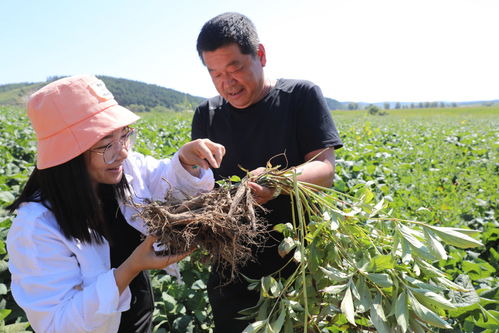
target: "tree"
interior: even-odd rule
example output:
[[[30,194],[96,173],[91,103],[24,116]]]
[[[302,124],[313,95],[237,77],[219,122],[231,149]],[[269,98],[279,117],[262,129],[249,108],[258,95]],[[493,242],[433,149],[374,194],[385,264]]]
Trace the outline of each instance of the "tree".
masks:
[[[348,105],[348,110],[357,110],[358,108],[358,104],[353,102],[350,102]]]
[[[367,107],[368,113],[370,115],[377,115],[381,116],[386,115],[388,114],[385,112],[380,111],[380,109],[376,106],[372,104]]]

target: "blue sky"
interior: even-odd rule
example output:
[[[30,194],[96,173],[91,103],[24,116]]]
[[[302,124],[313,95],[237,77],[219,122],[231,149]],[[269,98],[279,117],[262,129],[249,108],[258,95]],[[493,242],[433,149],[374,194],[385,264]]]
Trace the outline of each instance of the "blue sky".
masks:
[[[155,84],[194,95],[207,97],[217,94],[195,50],[197,34],[205,21],[222,12],[237,11],[247,15],[256,25],[267,52],[266,75],[271,78],[296,78],[312,80],[321,87],[325,96],[343,101],[371,102],[392,101],[463,101],[483,99],[499,99],[499,19],[499,0],[274,0],[232,1],[108,0],[0,0],[0,84],[43,81],[53,75],[99,74],[131,79]]]

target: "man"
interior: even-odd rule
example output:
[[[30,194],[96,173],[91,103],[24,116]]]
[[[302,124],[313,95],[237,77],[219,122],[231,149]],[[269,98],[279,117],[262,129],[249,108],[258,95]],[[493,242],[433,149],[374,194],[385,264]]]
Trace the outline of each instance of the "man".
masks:
[[[275,83],[266,79],[263,68],[266,64],[266,54],[264,46],[260,43],[253,23],[246,17],[237,13],[224,13],[206,22],[198,36],[197,47],[200,58],[207,69],[217,90],[220,95],[202,103],[196,110],[192,125],[192,139],[207,138],[225,146],[226,154],[219,169],[214,170],[215,179],[225,179],[233,175],[244,176],[245,172],[239,166],[256,172],[270,160],[273,165],[279,165],[283,168],[299,165],[313,158],[301,171],[299,180],[328,187],[332,185],[335,162],[335,152],[342,144],[319,87],[307,81],[278,79]],[[247,290],[247,283],[242,276],[227,284],[223,277],[223,272],[217,272],[214,266],[208,282],[208,293],[214,316],[216,332],[241,332],[250,322],[236,319],[239,311],[256,305],[259,297],[258,293]],[[283,236],[272,231],[265,244],[254,251],[256,260],[239,269],[240,273],[251,278],[258,278],[278,271],[286,278],[295,268],[289,261],[289,257],[281,258],[278,254],[277,247]],[[277,194],[274,189],[252,183],[252,190],[257,201],[270,211],[264,215],[270,226],[292,221],[289,196]]]

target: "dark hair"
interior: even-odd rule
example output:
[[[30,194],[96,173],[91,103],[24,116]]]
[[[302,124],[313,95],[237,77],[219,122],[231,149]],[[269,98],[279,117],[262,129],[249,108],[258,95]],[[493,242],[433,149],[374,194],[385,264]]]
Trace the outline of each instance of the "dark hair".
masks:
[[[257,32],[255,27],[251,20],[242,14],[232,12],[228,12],[219,15],[206,22],[199,33],[197,41],[197,51],[203,63],[202,52],[207,51],[213,51],[223,46],[234,43],[238,45],[242,54],[249,54],[256,56],[258,50],[259,40]]]
[[[102,206],[99,199],[100,190],[96,191],[92,188],[90,177],[87,170],[83,154],[65,163],[42,170],[35,167],[19,197],[7,208],[12,214],[23,202],[40,202],[53,213],[65,237],[69,239],[77,239],[83,242],[95,243],[102,243],[103,237],[108,235],[107,229],[103,216]],[[114,194],[118,199],[125,200],[125,194],[129,187],[125,175],[117,185],[99,185],[102,186],[113,186]]]

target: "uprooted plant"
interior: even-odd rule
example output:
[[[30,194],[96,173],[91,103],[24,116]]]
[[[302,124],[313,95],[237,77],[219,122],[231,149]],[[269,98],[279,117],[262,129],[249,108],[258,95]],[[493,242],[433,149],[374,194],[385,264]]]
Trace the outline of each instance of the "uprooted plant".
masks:
[[[298,265],[297,270],[287,280],[268,275],[259,280],[249,280],[249,289],[260,290],[260,299],[256,307],[241,311],[243,318],[255,320],[244,332],[332,332],[355,331],[402,332],[425,332],[435,328],[450,328],[451,314],[459,299],[459,307],[477,303],[478,297],[465,297],[476,294],[470,283],[463,283],[467,277],[462,275],[460,281],[452,281],[450,277],[438,268],[438,260],[448,258],[444,244],[458,248],[470,248],[483,245],[472,237],[477,231],[457,228],[441,227],[417,221],[411,221],[394,218],[383,212],[387,205],[383,199],[376,203],[368,185],[359,188],[354,198],[331,189],[301,182],[297,178],[301,166],[282,171],[270,166],[256,181],[281,190],[289,194],[294,209],[293,220],[288,223],[278,225],[274,228],[283,233],[284,239],[279,247],[279,253],[283,256],[294,250],[293,259]],[[484,317],[494,321],[493,315],[483,308]],[[468,299],[470,304],[464,304],[462,299]]]
[[[250,178],[246,178],[236,184],[229,181],[221,182],[221,186],[211,191],[189,199],[180,203],[169,194],[164,201],[150,202],[142,205],[140,215],[147,225],[149,233],[158,237],[158,243],[165,245],[167,255],[186,251],[192,248],[199,247],[205,250],[205,260],[215,264],[221,272],[229,271],[231,276],[225,276],[229,280],[234,278],[239,266],[253,259],[251,247],[258,246],[263,239],[266,228],[264,223],[259,217],[257,211],[262,208],[256,204],[247,185]]]

